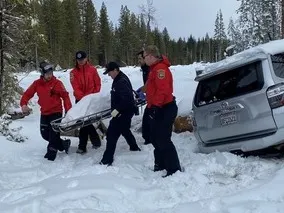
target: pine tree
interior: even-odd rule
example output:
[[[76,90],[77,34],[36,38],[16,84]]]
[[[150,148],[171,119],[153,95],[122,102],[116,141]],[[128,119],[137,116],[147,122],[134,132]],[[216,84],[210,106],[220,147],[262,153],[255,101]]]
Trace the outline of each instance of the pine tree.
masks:
[[[223,53],[225,49],[227,44],[226,39],[227,41],[225,30],[223,18],[222,12],[220,9],[219,11],[216,18],[215,23],[214,35],[216,52],[215,60],[217,61],[222,59],[223,57]]]
[[[165,55],[168,55],[169,53],[169,49],[168,51],[170,40],[170,38],[167,28],[165,27],[162,32],[162,35],[165,47]]]
[[[189,52],[188,57],[188,63],[194,63],[192,62],[196,61],[196,42],[195,38],[191,35],[190,36],[187,40],[187,45],[186,43]]]
[[[166,49],[165,47],[165,43],[163,38],[163,34],[161,33],[157,27],[156,27],[153,32],[152,35],[153,35],[154,43],[159,49],[161,54],[165,54]]]
[[[48,45],[45,34],[45,28],[41,22],[41,18],[43,17],[41,11],[41,5],[39,1],[38,0],[34,0],[30,2],[31,15],[32,13],[31,18],[26,27],[28,33],[28,37],[29,41],[33,41],[32,42],[31,46],[26,46],[27,48],[26,52],[28,52],[29,56],[26,56],[26,60],[28,61],[27,65],[32,65],[32,67],[26,65],[25,63],[23,64],[27,70],[29,70],[33,68],[37,70],[38,70],[39,62],[40,58],[45,58],[44,56],[48,55]]]
[[[230,18],[228,27],[228,31],[229,45],[233,46],[234,44],[234,49],[233,53],[236,53],[241,51],[245,49],[242,39],[242,36],[240,32],[235,26],[235,24],[232,18]]]
[[[145,47],[145,46],[147,43],[147,29],[145,21],[142,14],[140,14],[139,17],[140,22],[138,23],[140,23],[139,28],[139,33],[140,39],[139,41],[141,45],[141,47]]]
[[[131,13],[130,18],[130,43],[131,45],[129,49],[130,57],[130,61],[129,63],[133,65],[137,63],[137,52],[139,52],[143,46],[143,43],[140,42],[140,28],[139,16],[137,16],[133,13]]]
[[[273,40],[278,39],[281,37],[280,32],[280,25],[279,18],[281,15],[279,10],[280,8],[280,4],[279,0],[263,0],[261,6],[262,15],[261,18],[261,25],[263,25],[264,42],[268,42],[269,40]]]
[[[98,55],[97,51],[98,47],[98,19],[96,11],[93,3],[92,0],[85,0],[80,4],[84,7],[81,10],[81,15],[82,25],[81,23],[82,29],[82,36],[84,40],[83,44],[83,48],[87,53],[90,61],[95,64],[98,63]]]
[[[0,3],[0,112],[1,116],[11,105],[15,104],[15,97],[19,97],[18,93],[19,89],[16,77],[13,73],[18,70],[19,66],[19,59],[25,57],[25,45],[30,44],[27,39],[27,36],[25,28],[29,20],[28,15],[30,12],[29,10],[30,6],[28,1],[11,1],[1,0]]]
[[[99,38],[98,36],[99,42],[99,49],[98,47],[99,53],[99,64],[104,66],[110,59],[112,57],[111,54],[111,41],[112,33],[110,24],[108,18],[107,9],[104,3],[105,2],[103,2],[101,7],[99,21]]]
[[[210,59],[212,58],[210,52],[212,47],[211,46],[210,42],[210,38],[208,34],[208,32],[205,36],[204,41],[203,39],[204,47],[204,56],[202,60],[207,62],[212,60]]]
[[[62,16],[63,12],[61,8],[61,2],[58,0],[45,0],[42,5],[40,13],[40,18],[39,16],[40,23],[44,28],[44,35],[48,45],[48,55],[45,56],[49,59],[50,59],[50,62],[55,63],[59,63],[63,61],[62,43],[63,41],[63,20],[64,20]],[[40,49],[40,54],[42,54],[41,50]]]
[[[240,8],[236,11],[240,14],[238,22],[238,28],[241,29],[242,38],[245,49],[262,43],[268,42],[267,41],[280,38],[279,15],[280,17],[280,2],[277,0],[265,0],[261,1],[253,0],[237,0],[241,2]]]
[[[120,50],[121,58],[121,62],[122,62],[126,65],[128,65],[130,61],[130,53],[129,51],[131,47],[131,43],[130,36],[131,38],[130,23],[130,10],[126,7],[128,6],[121,6],[118,31],[119,31]]]
[[[84,38],[82,38],[82,26],[80,20],[81,20],[79,6],[79,2],[76,0],[63,0],[62,4],[62,8],[64,12],[63,14],[63,18],[64,22],[63,31],[61,35],[65,38],[69,38],[68,39],[64,39],[63,43],[63,47],[64,67],[72,67],[74,63],[75,52],[79,50],[83,45],[82,45],[84,42]]]

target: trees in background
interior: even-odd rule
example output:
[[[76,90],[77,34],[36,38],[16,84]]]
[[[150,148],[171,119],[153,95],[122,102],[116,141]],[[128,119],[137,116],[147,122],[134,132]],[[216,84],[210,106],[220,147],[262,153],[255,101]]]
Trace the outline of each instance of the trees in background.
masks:
[[[92,0],[31,0],[25,2],[30,12],[20,14],[28,20],[24,23],[25,28],[19,28],[28,33],[28,41],[25,46],[25,54],[18,58],[21,62],[22,70],[37,69],[39,61],[46,60],[63,68],[68,68],[74,66],[74,54],[78,49],[82,49],[87,52],[92,63],[98,65],[104,66],[108,61],[113,60],[118,62],[122,65],[134,65],[137,63],[136,54],[147,45],[152,44],[156,44],[164,54],[168,55],[173,64],[187,64],[197,61],[215,61],[222,58],[221,52],[224,48],[219,48],[219,44],[225,45],[224,38],[217,35],[211,38],[207,35],[203,38],[195,38],[191,35],[187,38],[181,38],[175,39],[171,38],[166,27],[161,30],[156,26],[155,17],[155,10],[152,0],[147,0],[146,4],[141,6],[141,14],[135,14],[129,10],[127,6],[122,5],[120,9],[120,16],[116,25],[109,20],[107,8],[104,2],[98,11]],[[224,24],[221,16],[218,27],[224,29]],[[20,5],[21,0],[13,2]]]
[[[240,14],[238,24],[238,28],[240,28],[241,33],[244,34],[243,41],[246,47],[256,46],[257,44],[266,42],[270,40],[278,39],[280,35],[280,23],[278,17],[279,11],[278,11],[280,0],[265,0],[261,1],[251,0],[242,0],[238,13]]]
[[[37,69],[39,61],[46,60],[63,68],[69,68],[74,66],[74,53],[80,49],[87,51],[92,64],[104,66],[109,60],[115,60],[122,65],[136,65],[136,53],[149,44],[154,44],[158,46],[163,54],[168,56],[172,64],[189,64],[198,61],[214,62],[223,59],[225,49],[229,46],[234,46],[234,53],[238,52],[258,44],[283,37],[283,16],[284,4],[282,0],[235,0],[240,2],[240,6],[237,12],[238,16],[236,20],[230,19],[226,30],[221,9],[217,12],[214,33],[212,37],[207,34],[202,37],[196,38],[192,35],[175,39],[171,38],[167,28],[158,28],[155,19],[155,9],[153,5],[153,0],[147,0],[145,5],[140,5],[141,13],[135,14],[129,10],[127,6],[122,5],[120,9],[120,16],[116,25],[109,20],[106,4],[102,4],[99,11],[95,6],[92,0],[0,0],[0,7],[0,108],[0,112],[14,100],[14,93],[6,91],[17,91],[15,87],[17,83],[13,73],[20,70],[25,71]]]
[[[31,66],[36,68],[39,60],[49,60],[51,63],[58,64],[63,68],[68,68],[73,66],[74,62],[74,54],[78,49],[82,49],[87,52],[92,63],[104,66],[109,60],[114,60],[124,65],[132,65],[136,64],[136,53],[148,44],[155,44],[160,48],[162,53],[167,54],[173,64],[189,64],[195,61],[205,61],[212,62],[220,60],[224,58],[224,52],[227,46],[235,45],[235,53],[258,44],[266,42],[270,39],[277,39],[281,37],[282,1],[278,0],[240,0],[240,7],[237,11],[239,18],[236,20],[231,19],[226,30],[223,19],[222,10],[217,11],[214,33],[211,38],[207,33],[204,37],[196,38],[192,35],[175,39],[171,38],[166,27],[162,29],[158,28],[155,19],[155,10],[152,0],[147,0],[145,5],[140,6],[141,14],[135,14],[129,10],[127,6],[122,5],[120,9],[120,16],[117,23],[113,24],[109,19],[106,5],[103,3],[100,9],[96,8],[92,0],[30,0],[25,3],[29,9],[22,10],[30,13],[21,12],[27,21],[23,30],[28,33],[29,41],[33,41],[32,44],[26,43],[23,57],[17,59],[27,62],[26,68],[31,70]],[[14,4],[20,4],[25,0],[15,0]]]

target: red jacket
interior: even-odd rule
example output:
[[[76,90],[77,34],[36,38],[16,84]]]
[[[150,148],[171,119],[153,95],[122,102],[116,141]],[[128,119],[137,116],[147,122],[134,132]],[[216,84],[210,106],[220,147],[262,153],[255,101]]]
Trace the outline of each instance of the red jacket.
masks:
[[[171,71],[169,69],[170,63],[167,58],[163,55],[163,59],[154,64],[150,66],[150,71],[148,79],[146,83],[146,93],[147,107],[149,108],[154,105],[155,106],[161,107],[164,105],[173,101],[173,79]]]
[[[83,97],[93,93],[97,93],[100,91],[101,87],[101,80],[96,68],[87,62],[85,65],[81,66],[79,65],[70,72],[70,81],[74,91],[73,93],[77,101],[81,100]]]
[[[26,105],[27,105],[29,100],[33,97],[36,92],[37,94],[39,99],[38,100],[38,104],[40,105],[41,109],[41,114],[43,115],[47,115],[55,113],[62,113],[63,110],[62,105],[62,98],[64,104],[65,114],[72,106],[68,93],[66,90],[62,82],[54,77],[54,75],[50,81],[45,81],[42,76],[40,79],[39,79],[33,82],[29,87],[24,93],[21,99],[20,104],[21,106]]]

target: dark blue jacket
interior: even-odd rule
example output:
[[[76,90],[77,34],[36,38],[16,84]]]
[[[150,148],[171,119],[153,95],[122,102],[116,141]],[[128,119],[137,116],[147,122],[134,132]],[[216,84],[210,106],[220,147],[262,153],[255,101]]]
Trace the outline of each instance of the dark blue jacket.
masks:
[[[150,71],[150,67],[145,64],[146,65],[142,65],[141,67],[143,79],[144,85],[145,85],[148,78],[149,73]]]
[[[121,113],[133,113],[135,108],[135,104],[133,92],[132,85],[129,79],[124,73],[120,71],[113,81],[112,85],[111,96],[111,108],[112,110],[116,109],[117,110]]]

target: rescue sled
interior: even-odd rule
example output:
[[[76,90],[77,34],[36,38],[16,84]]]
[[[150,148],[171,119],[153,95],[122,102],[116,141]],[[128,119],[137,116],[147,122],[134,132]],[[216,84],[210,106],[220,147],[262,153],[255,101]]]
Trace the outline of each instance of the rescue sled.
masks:
[[[55,120],[51,122],[51,125],[54,131],[58,132],[63,133],[71,131],[75,129],[81,128],[92,124],[111,117],[111,109],[108,109],[98,112],[85,116],[83,116],[73,120],[65,122],[62,122],[63,118],[60,118]],[[136,99],[136,104],[138,108],[138,109],[147,103],[145,99]]]

